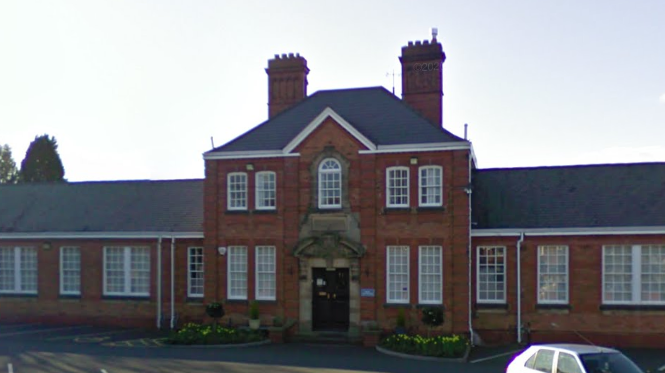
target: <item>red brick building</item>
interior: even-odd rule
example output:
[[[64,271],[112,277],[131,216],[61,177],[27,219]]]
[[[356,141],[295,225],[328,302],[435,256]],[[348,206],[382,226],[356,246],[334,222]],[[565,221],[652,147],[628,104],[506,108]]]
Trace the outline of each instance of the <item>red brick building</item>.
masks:
[[[597,343],[652,345],[665,328],[665,164],[645,164],[553,167],[478,170],[471,143],[442,127],[442,66],[446,56],[435,38],[402,47],[402,100],[380,87],[307,92],[308,61],[298,55],[279,55],[268,62],[269,119],[236,139],[204,154],[205,180],[49,184],[0,186],[0,319],[68,323],[91,322],[175,327],[186,320],[205,321],[205,303],[222,299],[230,322],[245,323],[249,302],[258,301],[263,324],[270,324],[274,315],[294,319],[298,333],[309,336],[332,329],[355,337],[366,322],[377,321],[384,329],[393,329],[398,311],[404,310],[409,328],[420,328],[420,310],[427,306],[443,307],[446,319],[439,332],[473,334],[486,343],[579,339],[581,334]]]

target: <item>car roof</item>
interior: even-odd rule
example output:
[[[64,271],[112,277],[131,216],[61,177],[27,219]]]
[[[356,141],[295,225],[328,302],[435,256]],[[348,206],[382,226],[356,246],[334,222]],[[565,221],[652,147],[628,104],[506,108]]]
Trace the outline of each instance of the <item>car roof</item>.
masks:
[[[617,353],[618,351],[614,349],[606,347],[590,345],[580,344],[540,344],[538,345],[532,345],[532,348],[549,348],[562,351],[572,352],[578,354],[578,355],[594,353]]]

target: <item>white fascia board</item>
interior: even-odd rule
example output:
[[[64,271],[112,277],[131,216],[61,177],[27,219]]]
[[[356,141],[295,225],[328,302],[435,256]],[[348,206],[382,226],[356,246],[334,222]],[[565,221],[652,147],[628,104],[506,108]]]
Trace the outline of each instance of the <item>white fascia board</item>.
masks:
[[[360,150],[358,154],[371,154],[394,153],[402,153],[438,151],[463,150],[471,149],[471,144],[468,142],[450,142],[446,143],[438,143],[416,144],[385,145],[379,145],[376,150]]]
[[[266,158],[294,157],[300,156],[299,153],[286,154],[281,150],[268,150],[266,151],[235,151],[223,152],[207,153],[203,155],[204,160],[211,160],[234,159],[243,159]]]
[[[376,145],[362,134],[354,127],[330,107],[327,107],[313,120],[283,149],[283,153],[286,154],[290,153],[294,149],[329,117],[330,117],[334,120],[343,128],[366,147],[371,150],[376,150]]]
[[[471,237],[516,237],[523,233],[527,236],[583,236],[588,235],[592,236],[603,235],[650,235],[665,234],[665,226],[656,226],[652,227],[616,227],[560,228],[531,228],[521,229],[517,228],[499,229],[472,229]]]
[[[13,233],[0,233],[0,239],[85,239],[151,239],[161,237],[170,237],[183,239],[187,238],[200,239],[204,237],[203,232],[42,232],[28,233],[17,232]]]

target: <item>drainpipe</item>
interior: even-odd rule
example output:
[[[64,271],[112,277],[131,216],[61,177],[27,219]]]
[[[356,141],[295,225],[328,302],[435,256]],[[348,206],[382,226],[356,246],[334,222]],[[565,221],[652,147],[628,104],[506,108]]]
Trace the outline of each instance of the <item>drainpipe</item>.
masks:
[[[157,269],[156,273],[157,281],[156,279],[157,285],[157,308],[156,324],[158,329],[161,329],[162,305],[162,291],[161,282],[162,274],[161,257],[161,253],[162,237],[159,235],[157,243]]]
[[[174,270],[175,266],[174,264],[175,238],[173,235],[171,238],[171,255],[170,259],[171,273],[170,272],[171,278],[170,284],[171,286],[171,291],[170,296],[171,300],[170,321],[170,328],[174,330],[175,312],[175,297]]]
[[[516,264],[517,276],[517,323],[517,343],[521,344],[522,340],[521,303],[521,258],[520,260],[521,252],[521,245],[524,240],[524,232],[522,232],[518,241],[517,242]]]
[[[467,247],[468,255],[468,326],[471,345],[473,346],[474,334],[472,322],[472,250],[471,234],[472,224],[472,180],[471,176],[472,168],[472,162],[471,151],[468,152],[468,186],[465,190],[468,196],[468,208],[469,212],[468,221],[468,249]]]

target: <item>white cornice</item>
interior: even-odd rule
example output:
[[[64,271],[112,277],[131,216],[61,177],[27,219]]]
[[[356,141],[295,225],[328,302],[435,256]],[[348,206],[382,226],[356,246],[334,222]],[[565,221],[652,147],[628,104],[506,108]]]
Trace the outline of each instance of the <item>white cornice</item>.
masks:
[[[651,227],[592,227],[570,228],[527,228],[523,229],[517,228],[493,229],[472,229],[471,233],[472,237],[516,237],[523,233],[527,236],[580,236],[591,235],[595,236],[600,235],[652,235],[665,234],[665,226],[655,226]]]
[[[420,152],[439,151],[462,150],[466,150],[472,148],[469,142],[447,142],[446,143],[412,144],[386,145],[379,145],[376,150],[360,150],[358,154],[374,154],[391,153]]]
[[[161,237],[186,238],[203,239],[203,232],[37,232],[33,233],[27,232],[16,232],[14,233],[0,233],[0,239],[151,239]]]
[[[376,145],[362,134],[353,126],[331,108],[327,107],[313,120],[284,148],[283,153],[289,153],[292,151],[329,117],[339,124],[343,128],[366,147],[371,150],[376,150]]]

